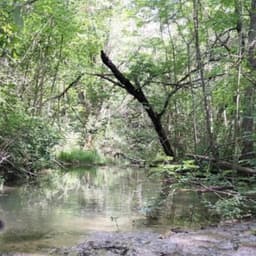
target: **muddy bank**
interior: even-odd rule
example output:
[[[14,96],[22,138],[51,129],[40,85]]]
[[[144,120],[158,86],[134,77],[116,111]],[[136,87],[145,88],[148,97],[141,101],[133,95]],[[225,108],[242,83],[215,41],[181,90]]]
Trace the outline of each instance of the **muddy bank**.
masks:
[[[51,252],[52,255],[87,256],[172,256],[256,256],[256,221],[251,221],[251,222],[232,224],[227,224],[214,228],[208,228],[203,230],[193,231],[185,231],[175,230],[163,235],[161,234],[147,232],[127,233],[117,232],[119,233],[96,232],[92,233],[86,241],[78,245],[71,248],[61,249],[56,249]]]

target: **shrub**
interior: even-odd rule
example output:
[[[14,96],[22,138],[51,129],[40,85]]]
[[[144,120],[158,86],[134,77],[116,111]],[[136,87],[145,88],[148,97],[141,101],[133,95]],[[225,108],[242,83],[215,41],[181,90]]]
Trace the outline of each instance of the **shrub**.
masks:
[[[55,129],[54,129],[44,120],[40,118],[31,116],[21,111],[9,111],[0,117],[0,144],[3,152],[9,156],[7,161],[3,162],[0,168],[4,177],[17,176],[22,176],[33,173],[49,165],[51,154],[51,149],[58,141],[60,137]]]

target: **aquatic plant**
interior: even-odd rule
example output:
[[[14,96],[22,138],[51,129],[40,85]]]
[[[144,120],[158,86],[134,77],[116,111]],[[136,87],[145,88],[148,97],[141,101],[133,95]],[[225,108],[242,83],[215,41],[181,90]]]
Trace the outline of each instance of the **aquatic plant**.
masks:
[[[88,165],[97,164],[101,162],[100,156],[98,154],[95,150],[87,150],[87,151],[79,149],[74,149],[70,151],[62,151],[57,155],[58,160],[64,163],[74,165]]]

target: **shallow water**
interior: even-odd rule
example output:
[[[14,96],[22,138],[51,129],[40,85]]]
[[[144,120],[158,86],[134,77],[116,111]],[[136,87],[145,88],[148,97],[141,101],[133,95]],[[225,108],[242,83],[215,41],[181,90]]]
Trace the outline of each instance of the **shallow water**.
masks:
[[[180,191],[176,192],[170,190],[168,185],[164,187],[159,177],[147,177],[146,170],[112,167],[106,167],[96,170],[80,170],[64,173],[57,171],[50,171],[47,175],[43,175],[36,185],[26,185],[0,193],[0,218],[6,223],[4,231],[0,235],[0,252],[13,252],[42,253],[48,254],[50,248],[74,245],[84,240],[91,231],[124,231],[153,230],[163,232],[175,226],[192,227],[209,223],[209,218],[205,216],[206,210],[202,202],[202,197],[196,193]]]

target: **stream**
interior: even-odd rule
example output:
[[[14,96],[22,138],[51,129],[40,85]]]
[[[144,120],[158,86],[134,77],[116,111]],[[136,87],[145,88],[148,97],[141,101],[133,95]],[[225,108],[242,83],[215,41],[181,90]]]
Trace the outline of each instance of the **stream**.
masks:
[[[157,236],[164,234],[173,229],[179,230],[196,229],[216,222],[216,218],[209,212],[204,203],[204,199],[214,200],[214,196],[210,194],[199,194],[194,192],[171,190],[170,185],[164,186],[160,178],[156,176],[148,176],[148,170],[119,167],[102,167],[97,169],[85,169],[65,171],[49,170],[45,171],[35,184],[29,184],[18,187],[6,187],[0,194],[0,219],[4,221],[6,227],[0,234],[0,253],[24,253],[34,255],[47,255],[56,248],[71,247],[84,242],[92,233],[101,235],[108,234],[131,234],[148,237]],[[104,237],[99,240],[104,241]]]

